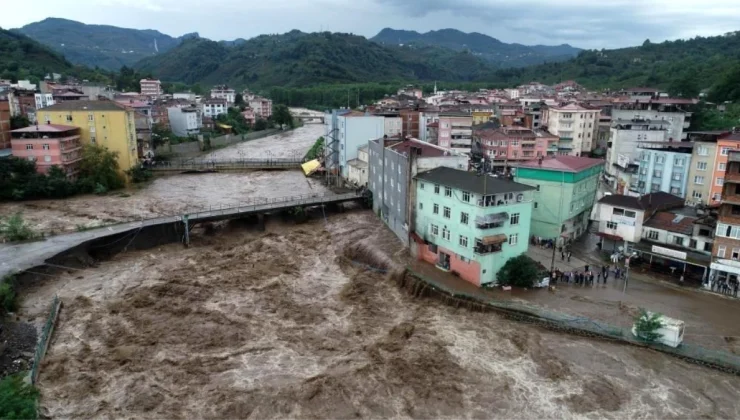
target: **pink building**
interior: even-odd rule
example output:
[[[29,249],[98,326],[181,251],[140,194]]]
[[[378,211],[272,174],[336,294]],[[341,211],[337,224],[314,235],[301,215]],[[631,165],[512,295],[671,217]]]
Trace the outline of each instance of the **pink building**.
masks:
[[[245,108],[242,114],[247,124],[252,125],[254,125],[256,121],[255,111],[251,108]]]
[[[71,178],[75,177],[78,170],[78,164],[82,157],[82,149],[80,141],[80,131],[78,127],[47,124],[43,125],[35,125],[11,131],[12,156],[30,160],[36,163],[38,173],[47,173],[52,166],[58,166]]]
[[[473,119],[472,115],[456,112],[445,112],[439,114],[438,141],[438,145],[445,148],[448,148],[460,153],[470,153],[472,145],[472,129]]]
[[[267,119],[272,116],[272,100],[265,98],[256,96],[247,102],[249,106],[254,112],[256,118]]]
[[[474,137],[479,141],[484,152],[493,162],[495,166],[507,166],[514,162],[531,160],[536,158],[555,155],[557,150],[558,137],[541,130],[532,130],[528,128],[517,126],[493,128],[493,124],[485,124],[474,128]]]

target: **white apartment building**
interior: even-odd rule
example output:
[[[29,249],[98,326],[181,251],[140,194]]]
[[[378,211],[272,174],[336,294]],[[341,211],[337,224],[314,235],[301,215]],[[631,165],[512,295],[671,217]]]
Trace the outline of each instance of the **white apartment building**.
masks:
[[[161,84],[160,80],[150,79],[140,79],[140,91],[142,95],[153,97],[159,97],[162,93]]]
[[[385,116],[385,129],[384,134],[389,137],[396,137],[402,135],[402,124],[403,122],[401,117],[391,117]]]
[[[228,102],[224,99],[210,99],[202,102],[203,116],[214,118],[222,114],[226,114],[228,111]]]
[[[211,99],[222,99],[226,100],[229,105],[234,104],[236,98],[235,96],[236,94],[234,89],[229,88],[225,85],[220,85],[218,86],[214,86],[211,90],[210,95]]]
[[[201,110],[193,106],[191,107],[171,107],[167,109],[170,126],[173,133],[178,136],[183,137],[199,134],[202,126],[202,115]]]
[[[564,106],[554,107],[547,106],[542,108],[542,121],[550,133],[559,137],[558,150],[558,155],[582,156],[588,154],[594,149],[596,142],[596,135],[598,130],[600,109],[576,103],[570,103]]]
[[[37,110],[56,104],[51,93],[37,93],[33,96],[35,96],[35,105]]]

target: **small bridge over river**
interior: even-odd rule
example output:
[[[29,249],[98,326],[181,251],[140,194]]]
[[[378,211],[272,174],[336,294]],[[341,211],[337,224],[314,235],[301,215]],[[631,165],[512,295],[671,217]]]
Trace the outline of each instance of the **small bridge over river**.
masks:
[[[250,159],[228,160],[187,159],[159,162],[154,163],[147,167],[153,172],[158,173],[208,172],[220,172],[233,171],[256,170],[275,170],[300,169],[303,161],[299,159],[283,158],[271,158],[267,159]]]
[[[255,198],[233,205],[205,206],[178,214],[143,219],[77,232],[50,237],[44,240],[15,244],[0,244],[0,277],[44,265],[51,259],[79,247],[87,249],[97,249],[116,246],[120,250],[131,246],[135,239],[146,241],[152,246],[177,240],[189,243],[189,231],[195,224],[223,220],[237,219],[255,215],[261,216],[265,214],[299,207],[304,208],[331,205],[339,205],[343,203],[364,200],[365,196],[363,192],[357,191],[340,194],[318,194],[302,195],[274,198]]]
[[[324,124],[325,120],[325,116],[324,113],[316,111],[305,110],[298,112],[292,110],[291,114],[295,120],[300,120],[305,123],[317,123]]]

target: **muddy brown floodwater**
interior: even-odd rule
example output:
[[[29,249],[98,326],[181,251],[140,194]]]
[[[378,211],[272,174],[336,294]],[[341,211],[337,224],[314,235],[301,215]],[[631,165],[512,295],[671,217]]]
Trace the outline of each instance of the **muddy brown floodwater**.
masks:
[[[470,312],[409,296],[379,272],[350,261],[347,256],[379,268],[400,266],[407,258],[396,238],[370,212],[357,210],[295,226],[271,220],[263,232],[226,224],[210,236],[195,234],[190,249],[176,245],[124,253],[94,267],[48,278],[24,292],[22,316],[40,319],[53,294],[58,293],[65,305],[39,379],[41,412],[53,418],[407,418],[739,418],[740,379],[643,349],[561,335],[487,314]]]
[[[0,219],[20,212],[25,220],[38,232],[54,234],[113,223],[180,213],[209,206],[234,205],[252,198],[274,198],[315,193],[324,193],[328,191],[317,179],[307,179],[300,170],[285,171],[256,171],[245,173],[234,173],[159,176],[145,186],[102,196],[89,195],[60,200],[41,200],[0,204]],[[256,140],[237,144],[214,152],[214,158],[231,159],[258,157],[290,157],[297,154],[301,158],[323,133],[324,127],[319,124],[307,124],[295,130]]]

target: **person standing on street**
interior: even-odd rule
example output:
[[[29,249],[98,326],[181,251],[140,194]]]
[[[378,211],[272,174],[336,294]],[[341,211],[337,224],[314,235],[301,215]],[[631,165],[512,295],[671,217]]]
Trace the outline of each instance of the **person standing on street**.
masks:
[[[567,262],[571,262],[570,261],[572,255],[572,252],[570,251],[568,251],[567,256]]]

